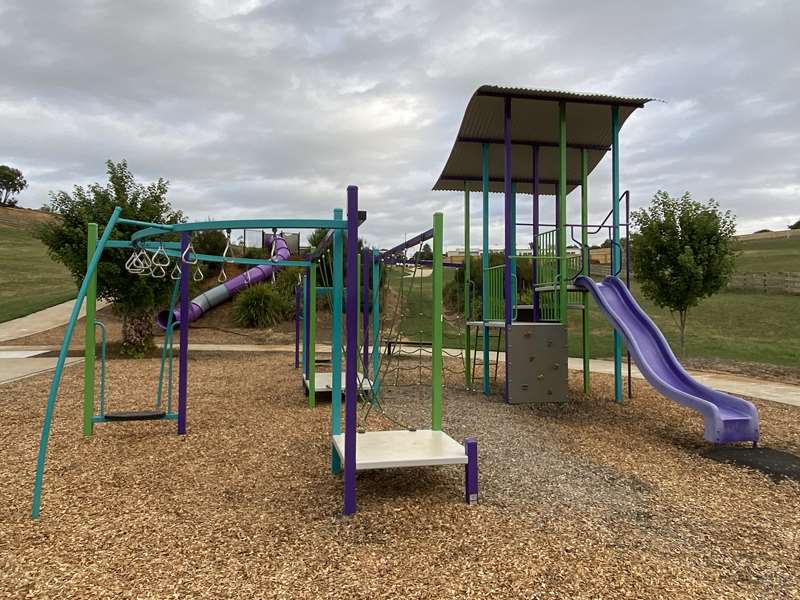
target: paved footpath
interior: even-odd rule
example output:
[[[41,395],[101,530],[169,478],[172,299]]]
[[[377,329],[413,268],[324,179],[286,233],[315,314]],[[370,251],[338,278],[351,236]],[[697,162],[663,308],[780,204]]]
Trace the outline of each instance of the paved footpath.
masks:
[[[746,396],[800,407],[800,386],[756,379],[728,374],[708,372],[688,371],[692,376],[704,385],[736,395]],[[249,352],[294,352],[294,345],[248,345],[190,344],[190,350],[220,352],[228,351]],[[613,374],[614,369],[613,361],[594,359],[590,360],[590,369],[592,373]],[[569,370],[582,371],[582,358],[569,358]],[[325,344],[317,344],[316,353],[330,353],[331,347]],[[449,357],[461,357],[462,349],[445,349]],[[645,379],[635,366],[632,366],[632,378]],[[501,363],[506,359],[502,351],[498,356]],[[430,348],[423,348],[422,351],[429,354]],[[626,373],[626,367],[623,362],[623,373]],[[412,353],[416,356],[416,347]]]
[[[43,332],[67,323],[74,307],[75,301],[71,300],[20,318],[0,323],[0,342],[12,340]],[[97,310],[105,307],[109,303],[102,301],[97,301]],[[85,314],[85,303],[80,312],[82,318]]]
[[[781,403],[800,407],[800,386],[721,373],[689,371],[692,376],[705,385],[733,394]],[[56,362],[56,358],[43,358],[36,356],[45,352],[59,350],[56,346],[34,346],[26,347],[0,346],[0,384],[30,376],[53,369]],[[212,352],[294,352],[294,345],[208,344],[190,344],[190,350]],[[613,374],[613,361],[593,359],[589,362],[591,373]],[[582,370],[582,358],[569,358],[569,369],[577,371]],[[316,349],[317,353],[328,353],[332,350],[329,344],[317,344]],[[448,356],[459,357],[462,351],[458,349],[446,349]],[[634,365],[631,376],[638,379],[645,379]],[[69,358],[66,364],[70,365],[82,362],[83,358]],[[504,353],[500,352],[499,357],[500,362],[505,361]],[[430,348],[423,348],[422,351],[429,354]]]

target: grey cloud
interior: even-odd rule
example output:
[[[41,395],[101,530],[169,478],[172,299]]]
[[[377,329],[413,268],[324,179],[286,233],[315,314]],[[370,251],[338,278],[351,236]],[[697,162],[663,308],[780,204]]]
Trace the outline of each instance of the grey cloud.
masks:
[[[800,20],[798,2],[571,2],[343,1],[141,2],[0,0],[0,48],[7,66],[0,88],[0,160],[22,167],[32,185],[21,197],[22,205],[40,206],[49,191],[103,179],[103,161],[125,157],[142,181],[162,176],[172,181],[171,200],[191,216],[325,215],[344,203],[346,184],[357,183],[370,218],[363,231],[372,243],[386,244],[428,227],[434,210],[446,210],[447,244],[461,245],[463,213],[462,195],[429,191],[448,154],[470,93],[482,82],[650,96],[666,99],[637,112],[622,131],[622,187],[631,189],[634,207],[644,205],[659,187],[677,194],[688,188],[699,198],[713,197],[737,214],[741,231],[780,226],[800,217],[799,138],[800,45],[793,29]],[[592,218],[601,219],[611,205],[608,159],[603,161],[590,180]],[[492,242],[501,242],[501,197],[492,196]],[[473,196],[473,241],[478,239],[479,196]],[[530,197],[520,197],[519,214],[530,214]],[[577,218],[577,195],[569,197],[570,218]]]

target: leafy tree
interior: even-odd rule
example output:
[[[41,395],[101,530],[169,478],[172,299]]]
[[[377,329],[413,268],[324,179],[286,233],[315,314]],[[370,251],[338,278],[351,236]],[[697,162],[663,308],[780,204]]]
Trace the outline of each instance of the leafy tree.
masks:
[[[0,205],[15,207],[18,201],[13,197],[26,188],[28,184],[20,170],[6,165],[0,165]]]
[[[414,259],[425,260],[433,260],[433,252],[431,247],[429,243],[424,243],[421,249],[414,254]]]
[[[182,213],[173,209],[167,200],[168,182],[162,179],[145,186],[137,183],[124,160],[117,163],[107,161],[108,182],[105,186],[97,183],[85,187],[75,186],[71,195],[65,191],[51,192],[49,209],[63,217],[45,224],[38,230],[38,235],[47,246],[51,257],[67,266],[78,284],[82,281],[86,268],[86,253],[87,223],[97,222],[101,229],[117,206],[121,207],[123,216],[130,219],[171,224],[183,221]],[[167,302],[174,282],[168,277],[161,279],[129,273],[124,266],[131,253],[129,249],[105,249],[98,269],[97,288],[98,297],[110,300],[116,313],[123,318],[123,352],[132,356],[140,356],[153,345],[153,313]],[[128,239],[133,230],[130,226],[118,225],[111,235],[111,239]]]
[[[669,309],[676,320],[680,333],[680,355],[685,355],[685,335],[688,311],[703,299],[712,295],[725,287],[734,271],[736,254],[734,235],[735,231],[735,217],[728,211],[722,213],[713,199],[704,204],[694,200],[687,191],[681,198],[671,198],[667,192],[658,190],[649,207],[633,212],[632,217],[638,231],[632,235],[632,265],[635,276],[641,284],[642,292],[659,306]]]
[[[800,229],[800,219],[798,219],[794,224],[790,225],[789,224],[789,229],[795,230]]]

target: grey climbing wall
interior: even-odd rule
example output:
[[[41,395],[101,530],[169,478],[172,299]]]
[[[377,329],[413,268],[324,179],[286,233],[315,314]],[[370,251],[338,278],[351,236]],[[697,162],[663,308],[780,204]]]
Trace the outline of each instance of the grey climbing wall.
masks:
[[[567,398],[568,357],[566,327],[561,323],[524,323],[514,322],[508,333],[507,377],[508,381],[508,402],[513,404],[530,403],[565,402]]]

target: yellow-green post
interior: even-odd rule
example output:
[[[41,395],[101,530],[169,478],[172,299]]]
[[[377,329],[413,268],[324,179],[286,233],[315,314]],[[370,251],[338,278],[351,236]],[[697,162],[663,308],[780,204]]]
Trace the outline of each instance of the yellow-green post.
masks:
[[[95,360],[96,348],[95,333],[96,295],[97,279],[95,270],[89,279],[86,295],[86,306],[84,352],[84,393],[83,416],[83,436],[90,437],[93,433],[94,393]],[[89,223],[87,239],[87,266],[91,261],[96,249],[97,241],[98,227],[96,223]]]
[[[559,101],[559,174],[558,219],[559,239],[558,250],[560,270],[558,297],[558,302],[560,314],[560,322],[567,324],[568,286],[567,260],[566,253],[566,222],[567,212],[566,208],[567,192],[567,109],[565,101]]]
[[[443,331],[442,312],[443,290],[443,213],[435,213],[433,217],[433,224],[434,234],[433,238],[432,313],[433,317],[432,330],[432,430],[440,431],[442,427],[442,379],[443,357]]]
[[[469,321],[471,312],[470,273],[471,262],[470,251],[470,186],[469,182],[464,182],[464,267],[463,271],[464,275],[464,310],[465,328],[464,351],[465,381],[466,388],[471,388],[472,386],[470,350],[471,346]]]
[[[588,242],[588,155],[587,149],[581,149],[581,243],[583,256],[582,261],[582,275],[589,276],[589,264],[590,260]],[[583,383],[584,393],[589,393],[590,389],[590,343],[589,294],[585,290],[582,294],[582,335],[583,349],[582,353],[583,361]]]
[[[309,320],[308,328],[309,332],[308,353],[308,404],[309,408],[315,408],[315,350],[316,310],[316,293],[317,289],[316,280],[316,273],[317,263],[312,263],[309,272],[309,278],[308,282],[310,298],[307,317]]]

